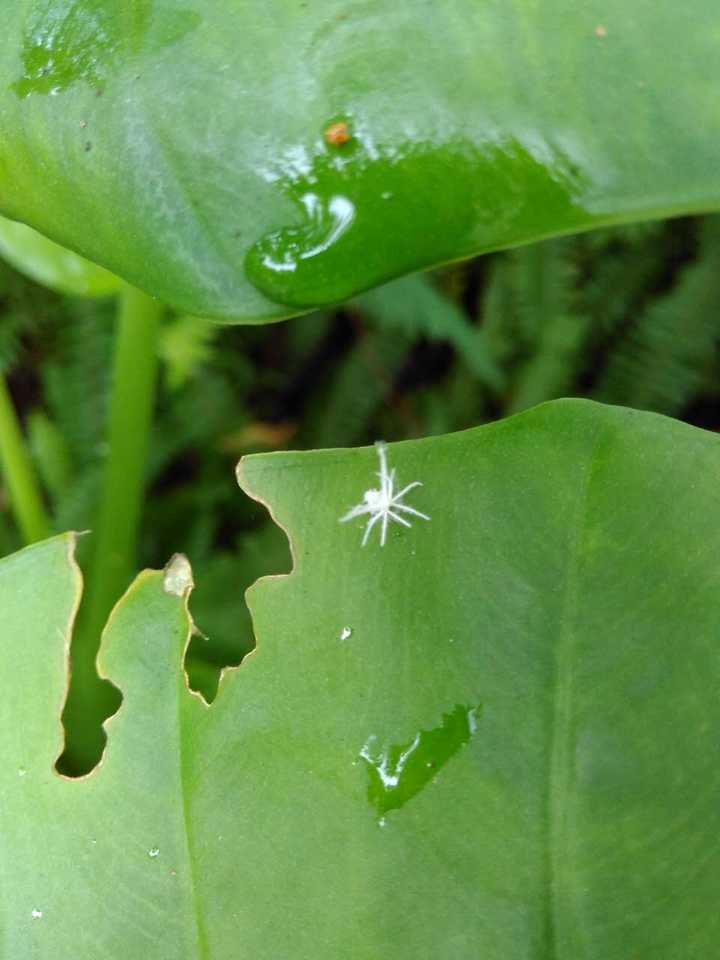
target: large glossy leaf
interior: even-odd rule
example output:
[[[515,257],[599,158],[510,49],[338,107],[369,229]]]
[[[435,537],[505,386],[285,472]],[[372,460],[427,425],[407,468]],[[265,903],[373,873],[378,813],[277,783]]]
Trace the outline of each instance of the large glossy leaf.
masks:
[[[204,0],[19,0],[5,4],[0,56],[0,208],[185,311],[223,319],[267,320],[340,299],[405,272],[496,248],[605,223],[720,208],[720,41],[715,0],[696,0],[691,8],[665,0],[451,0],[423,4],[381,0],[241,3]]]
[[[413,960],[651,960],[714,956],[718,937],[718,790],[720,579],[720,446],[715,436],[655,416],[572,401],[556,403],[478,430],[389,447],[389,461],[402,482],[423,481],[405,500],[432,518],[393,527],[383,548],[375,535],[361,548],[362,520],[340,525],[337,519],[376,482],[377,455],[372,449],[253,457],[244,463],[240,479],[254,495],[268,502],[291,536],[296,568],[290,576],[261,581],[250,593],[259,645],[242,667],[226,676],[210,709],[187,693],[179,666],[189,627],[182,598],[188,574],[179,560],[168,575],[144,572],[116,610],[105,635],[101,667],[123,690],[123,706],[108,727],[108,749],[103,765],[82,782],[62,781],[51,769],[58,752],[68,624],[79,589],[66,538],[48,541],[0,563],[2,651],[2,937],[7,957],[91,960],[136,957],[230,960],[375,960],[382,955]]]

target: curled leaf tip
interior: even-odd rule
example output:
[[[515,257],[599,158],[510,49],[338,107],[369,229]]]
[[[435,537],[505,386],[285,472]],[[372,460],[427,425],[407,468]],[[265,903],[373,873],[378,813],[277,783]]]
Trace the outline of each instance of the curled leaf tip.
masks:
[[[163,588],[165,592],[182,598],[188,595],[194,586],[192,570],[189,560],[184,554],[176,553],[170,560],[164,570]]]

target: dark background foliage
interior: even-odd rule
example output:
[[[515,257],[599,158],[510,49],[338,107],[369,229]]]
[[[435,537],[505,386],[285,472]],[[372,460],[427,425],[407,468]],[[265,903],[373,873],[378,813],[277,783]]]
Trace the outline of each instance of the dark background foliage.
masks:
[[[240,455],[259,450],[355,445],[445,433],[503,417],[558,396],[582,396],[671,415],[714,431],[720,423],[720,218],[706,217],[612,229],[513,250],[399,280],[335,309],[266,327],[221,327],[190,317],[167,317],[161,339],[162,378],[150,456],[140,566],[162,566],[175,551],[186,552],[195,570],[194,616],[206,636],[195,638],[188,663],[192,682],[211,699],[221,665],[238,662],[254,642],[241,591],[260,575],[289,570],[288,542],[262,509],[242,496],[234,483],[233,468]],[[113,318],[112,303],[75,300],[49,293],[0,263],[0,362],[27,430],[57,531],[91,527],[102,463]],[[0,555],[10,553],[20,545],[0,486]]]

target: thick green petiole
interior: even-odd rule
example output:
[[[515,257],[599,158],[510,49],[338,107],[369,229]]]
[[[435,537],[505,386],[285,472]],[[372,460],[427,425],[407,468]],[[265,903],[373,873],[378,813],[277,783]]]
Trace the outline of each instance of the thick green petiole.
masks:
[[[93,534],[92,558],[87,579],[85,607],[88,628],[98,636],[112,607],[135,573],[135,556],[144,492],[144,483],[154,402],[157,365],[157,339],[163,306],[143,293],[127,286],[120,295],[117,336],[113,370],[107,441],[108,455],[104,473],[99,510]]]
[[[68,746],[59,766],[67,773],[82,773],[91,768],[99,758],[104,742],[100,723],[117,705],[115,692],[97,678],[95,660],[101,633],[112,607],[127,587],[135,571],[137,542],[144,495],[146,464],[152,420],[157,369],[157,338],[164,307],[134,287],[126,286],[120,294],[107,438],[108,454],[103,477],[99,508],[94,528],[84,596],[72,648],[73,671],[72,682],[64,717]]]
[[[37,479],[4,377],[0,373],[0,461],[13,513],[23,539],[27,544],[46,538],[51,533],[51,526],[45,511]]]

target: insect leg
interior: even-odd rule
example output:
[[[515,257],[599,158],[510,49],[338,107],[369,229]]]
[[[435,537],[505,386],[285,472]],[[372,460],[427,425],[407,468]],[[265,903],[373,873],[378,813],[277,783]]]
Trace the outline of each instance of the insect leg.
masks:
[[[381,490],[384,494],[387,492],[389,484],[389,477],[387,467],[387,458],[385,445],[381,443],[376,444],[380,465],[380,470],[379,475],[381,482]]]
[[[389,509],[387,514],[396,521],[407,527],[411,527],[411,524],[399,515],[395,513]]]
[[[382,513],[382,521],[381,542],[381,546],[385,546],[386,537],[388,522],[388,514],[386,511]]]
[[[429,516],[407,505],[394,502],[393,505],[393,509],[400,510],[427,520],[431,519]]]
[[[375,513],[370,519],[367,523],[361,545],[365,546],[368,540],[372,528],[377,521],[383,515],[379,513]]]
[[[401,498],[410,490],[416,487],[424,485],[419,481],[415,481],[404,488],[399,493],[395,494],[393,499],[397,499]]]

